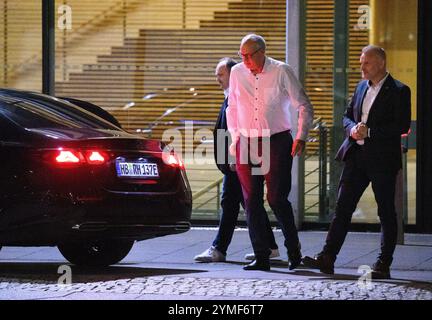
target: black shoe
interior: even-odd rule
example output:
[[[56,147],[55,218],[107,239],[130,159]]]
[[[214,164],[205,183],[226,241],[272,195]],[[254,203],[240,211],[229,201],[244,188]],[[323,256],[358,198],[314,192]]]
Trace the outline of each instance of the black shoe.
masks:
[[[249,264],[243,267],[244,270],[254,270],[269,271],[270,269],[270,263],[268,259],[257,259],[255,260]]]
[[[293,270],[299,266],[301,264],[302,260],[302,255],[300,250],[297,251],[297,252],[290,254],[288,254],[289,266],[289,270]]]
[[[389,264],[384,263],[381,259],[378,259],[374,265],[373,264],[371,275],[372,279],[389,279],[391,278],[390,273],[390,268]]]
[[[320,272],[328,274],[334,274],[334,259],[330,256],[327,254],[320,253],[314,258],[308,257],[310,256],[305,256],[303,259],[303,264],[307,267],[320,270]]]

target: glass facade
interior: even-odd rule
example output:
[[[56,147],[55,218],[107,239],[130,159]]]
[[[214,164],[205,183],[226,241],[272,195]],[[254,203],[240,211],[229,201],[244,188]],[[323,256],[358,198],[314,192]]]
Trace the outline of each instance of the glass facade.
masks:
[[[57,96],[67,96],[90,101],[103,107],[115,116],[126,130],[142,136],[172,141],[183,153],[194,196],[194,219],[216,220],[218,216],[222,174],[214,166],[212,132],[224,96],[215,80],[214,69],[220,58],[227,56],[236,59],[241,38],[248,33],[262,34],[267,42],[269,56],[281,60],[286,59],[286,33],[300,33],[299,51],[301,64],[298,68],[306,90],[312,101],[316,112],[315,128],[311,131],[305,163],[304,180],[304,222],[327,222],[331,217],[340,166],[333,161],[332,155],[338,144],[334,138],[340,134],[341,109],[334,101],[347,101],[360,78],[359,59],[361,49],[369,43],[377,44],[386,49],[388,56],[388,68],[394,77],[410,86],[412,93],[412,110],[413,118],[412,135],[408,139],[406,190],[408,224],[415,224],[415,179],[416,153],[415,138],[417,67],[417,0],[350,0],[343,5],[335,0],[311,0],[299,1],[300,24],[296,29],[286,30],[286,0],[161,0],[155,1],[129,0],[86,1],[82,0],[55,0],[55,91]],[[3,66],[0,76],[0,87],[42,91],[41,2],[32,0],[0,0],[0,59]],[[354,221],[362,223],[378,223],[373,192],[368,188],[354,215]],[[342,16],[346,24],[338,22]]]
[[[20,89],[42,91],[42,5],[37,1],[26,0],[14,1],[2,0],[0,3],[0,62],[2,66],[0,77],[0,86]]]

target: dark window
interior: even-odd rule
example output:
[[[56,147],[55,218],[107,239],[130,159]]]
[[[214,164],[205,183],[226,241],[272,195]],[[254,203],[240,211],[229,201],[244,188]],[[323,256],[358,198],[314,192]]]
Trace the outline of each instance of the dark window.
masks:
[[[113,124],[120,128],[121,128],[121,125],[115,117],[108,112],[102,108],[89,102],[77,99],[66,97],[59,97],[59,99],[61,99],[73,104],[87,111],[92,113]]]
[[[25,128],[94,128],[99,129],[120,130],[107,121],[87,111],[69,103],[60,101],[48,102],[44,101],[43,104],[35,101],[25,100],[21,100],[11,103],[4,103],[0,111],[5,116],[14,122]]]

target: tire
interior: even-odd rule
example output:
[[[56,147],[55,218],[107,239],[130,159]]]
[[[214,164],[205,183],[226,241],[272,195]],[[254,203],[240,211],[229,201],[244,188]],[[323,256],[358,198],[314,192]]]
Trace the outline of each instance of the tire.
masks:
[[[58,248],[62,255],[70,262],[78,266],[95,267],[105,267],[117,263],[127,256],[131,249],[135,241],[115,240],[101,240],[99,241],[79,242],[75,242],[59,244]]]

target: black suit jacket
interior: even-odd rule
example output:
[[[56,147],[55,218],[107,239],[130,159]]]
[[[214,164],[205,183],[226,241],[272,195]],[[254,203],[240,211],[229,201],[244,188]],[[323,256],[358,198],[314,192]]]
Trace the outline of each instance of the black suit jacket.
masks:
[[[231,172],[229,165],[229,147],[231,142],[231,138],[229,133],[227,129],[226,111],[228,104],[228,99],[225,99],[221,107],[217,121],[213,132],[214,140],[214,153],[216,164],[218,168],[222,173],[227,174]],[[220,158],[218,162],[218,154]]]
[[[390,74],[385,81],[380,91],[371,107],[366,125],[370,128],[370,137],[365,138],[365,142],[363,147],[366,152],[366,158],[371,169],[379,171],[398,170],[401,168],[401,135],[408,132],[411,121],[411,95],[409,87],[393,78]],[[350,137],[350,131],[361,119],[363,101],[368,88],[366,79],[357,85],[355,92],[344,114],[343,121],[346,137],[336,155],[336,160],[345,161],[348,153],[355,144],[355,140]]]

